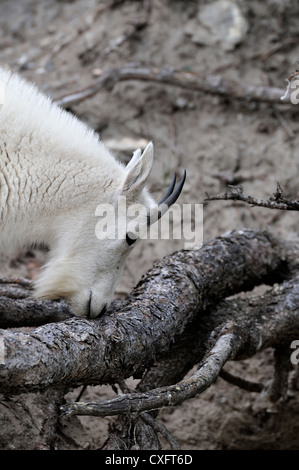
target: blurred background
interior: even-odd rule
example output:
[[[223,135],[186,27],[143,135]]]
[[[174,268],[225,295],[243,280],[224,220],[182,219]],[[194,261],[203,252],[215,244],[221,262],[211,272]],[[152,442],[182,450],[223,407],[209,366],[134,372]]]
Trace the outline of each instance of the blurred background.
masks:
[[[23,0],[18,1],[0,0],[0,63],[33,82],[55,100],[74,92],[89,87],[105,73],[115,67],[124,69],[128,64],[145,65],[172,74],[182,72],[204,83],[205,77],[214,76],[213,81],[231,80],[236,90],[244,84],[285,89],[287,77],[296,69],[299,56],[299,3],[291,0],[215,0],[211,1],[191,0]],[[187,180],[179,203],[203,203],[205,193],[214,194],[225,191],[228,185],[244,184],[244,193],[266,200],[275,190],[277,180],[282,185],[285,197],[298,199],[298,136],[299,122],[297,106],[276,101],[266,102],[246,96],[222,95],[220,86],[213,94],[203,87],[167,85],[158,80],[146,81],[133,78],[129,80],[117,81],[110,87],[103,87],[93,96],[70,105],[67,109],[95,129],[117,157],[126,163],[137,146],[144,147],[149,140],[154,142],[155,160],[148,187],[158,198],[168,185],[175,170],[180,176],[186,167]],[[234,389],[219,379],[215,387],[177,409],[165,411],[164,420],[185,448],[299,448],[298,425],[294,419],[298,406],[295,397],[291,398],[287,410],[269,410],[252,394]],[[262,209],[231,201],[215,201],[204,204],[204,241],[230,230],[244,227],[272,229],[286,239],[295,238],[299,229],[295,213]],[[149,240],[138,245],[128,261],[123,279],[117,290],[117,297],[123,298],[155,260],[182,247],[182,240]],[[13,260],[3,254],[0,269],[2,274],[17,274],[34,278],[43,260],[44,253],[31,251],[17,255]],[[272,356],[267,351],[254,360],[231,365],[245,378],[271,376]],[[96,421],[96,439],[100,440],[101,432]]]

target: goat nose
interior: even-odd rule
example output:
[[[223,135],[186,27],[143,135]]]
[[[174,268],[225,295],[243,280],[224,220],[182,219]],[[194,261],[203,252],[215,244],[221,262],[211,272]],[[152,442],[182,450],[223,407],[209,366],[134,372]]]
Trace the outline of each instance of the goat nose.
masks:
[[[107,304],[104,304],[104,305],[99,313],[95,312],[94,313],[92,316],[92,318],[99,318],[104,315],[107,309]]]
[[[107,304],[104,304],[103,308],[102,309],[98,315],[96,316],[98,317],[103,316],[107,310]]]
[[[86,315],[88,319],[97,318],[101,317],[106,312],[108,304],[107,303],[103,304],[95,302],[92,301],[96,300],[96,296],[94,298],[91,291],[89,297],[87,304],[87,310]]]

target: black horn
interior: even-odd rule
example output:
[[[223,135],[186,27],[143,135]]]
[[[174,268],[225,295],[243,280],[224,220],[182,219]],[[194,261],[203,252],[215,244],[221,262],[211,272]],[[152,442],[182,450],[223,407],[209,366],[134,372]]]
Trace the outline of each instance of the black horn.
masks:
[[[186,177],[186,170],[184,170],[184,174],[175,189],[176,179],[176,174],[175,174],[172,182],[168,188],[165,194],[158,203],[157,210],[148,215],[147,220],[147,224],[148,226],[160,219],[165,213],[172,204],[174,204],[180,195],[184,185]]]
[[[180,195],[184,185],[186,177],[186,170],[184,170],[184,174],[182,178],[175,189],[174,188],[176,178],[176,174],[172,183],[168,189],[165,195],[158,204],[159,206],[163,204],[169,207],[176,202],[176,201]],[[170,188],[172,188],[172,190],[169,194]]]
[[[158,203],[158,205],[161,205],[172,193],[174,189],[176,181],[176,174],[175,172],[174,177],[172,182],[167,189],[166,193],[165,194]]]

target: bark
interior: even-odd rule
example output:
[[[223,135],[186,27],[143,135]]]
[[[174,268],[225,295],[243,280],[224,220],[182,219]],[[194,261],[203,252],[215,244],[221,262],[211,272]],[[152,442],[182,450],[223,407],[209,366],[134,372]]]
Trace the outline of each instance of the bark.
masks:
[[[72,316],[73,316],[68,307],[65,301],[61,301],[54,302],[52,301],[37,301],[30,298],[20,299],[20,296],[16,299],[2,295],[0,298],[0,328],[38,326],[46,323],[63,321]]]
[[[130,432],[134,425],[133,413],[141,410],[157,408],[155,412],[155,418],[159,409],[168,405],[177,405],[205,390],[219,376],[231,383],[248,391],[267,394],[270,401],[275,402],[286,395],[288,380],[288,374],[292,366],[290,359],[290,344],[299,334],[298,304],[299,296],[298,281],[289,280],[270,290],[261,297],[253,297],[246,299],[235,299],[222,301],[215,310],[208,311],[201,321],[193,322],[166,358],[147,372],[139,383],[133,396],[126,395],[101,403],[90,402],[64,405],[61,410],[69,415],[94,415],[99,416],[118,415],[117,419],[110,424],[109,436],[103,448],[107,450],[116,450],[120,447],[129,449],[134,442]],[[268,347],[274,347],[275,365],[274,375],[272,385],[252,382],[233,376],[222,369],[228,359],[240,359],[254,356],[255,353]],[[200,361],[198,372],[187,380],[183,379],[186,373]],[[221,350],[215,358],[215,342]],[[126,414],[129,407],[132,413]],[[223,343],[221,348],[219,337]]]
[[[64,394],[66,393],[63,389],[55,388],[51,388],[46,391],[39,393],[29,393],[17,395],[4,396],[0,394],[0,421],[1,425],[0,440],[0,450],[53,450],[57,449],[66,450],[78,450],[86,448],[86,439],[84,435],[84,430],[79,420],[76,416],[64,419],[60,417],[59,407],[64,401]]]
[[[127,412],[138,412],[156,409],[166,406],[175,406],[203,391],[215,381],[225,363],[231,359],[237,360],[251,357],[259,351],[269,347],[276,349],[277,364],[276,368],[277,376],[274,380],[270,395],[274,401],[281,396],[281,390],[285,389],[286,375],[290,367],[286,367],[286,363],[290,365],[289,354],[281,354],[281,350],[289,347],[293,339],[299,336],[299,319],[298,315],[299,295],[299,279],[286,281],[270,290],[262,298],[237,299],[221,302],[217,308],[209,313],[204,319],[204,323],[210,333],[207,339],[200,326],[193,336],[193,341],[189,343],[190,349],[196,348],[196,342],[203,344],[207,352],[200,364],[197,372],[191,377],[173,385],[158,388],[148,392],[128,394],[100,403],[95,402],[67,404],[61,407],[68,414],[101,416],[116,415]]]
[[[235,347],[236,338],[231,332],[227,332],[217,341],[214,347],[209,354],[207,360],[202,363],[198,371],[191,377],[177,384],[171,386],[155,389],[149,392],[141,393],[131,393],[114,398],[101,403],[96,402],[82,403],[79,402],[60,406],[61,408],[67,414],[102,416],[101,417],[149,410],[158,409],[165,406],[175,406],[203,391],[211,385],[217,378],[221,369],[227,360],[231,358]]]
[[[94,384],[115,383],[132,375],[139,376],[156,361],[161,360],[170,350],[172,346],[184,333],[189,325],[199,319],[203,334],[208,337],[214,325],[210,322],[212,308],[221,300],[240,291],[248,290],[261,283],[273,284],[280,281],[289,274],[287,261],[288,247],[284,242],[267,232],[248,230],[234,231],[205,243],[201,249],[178,252],[159,261],[142,279],[125,301],[118,303],[114,311],[110,310],[105,317],[93,321],[80,318],[72,318],[68,320],[41,326],[29,332],[2,330],[0,334],[0,344],[3,362],[0,366],[0,383],[1,391],[7,393],[18,393],[41,390],[51,386],[77,386],[81,384]],[[218,325],[224,322],[218,317]]]

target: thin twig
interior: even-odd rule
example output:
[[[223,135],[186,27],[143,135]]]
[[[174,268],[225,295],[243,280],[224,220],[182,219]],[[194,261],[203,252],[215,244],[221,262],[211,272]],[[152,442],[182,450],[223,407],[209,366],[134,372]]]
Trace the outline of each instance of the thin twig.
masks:
[[[223,193],[212,196],[206,192],[206,198],[203,200],[207,202],[215,200],[235,200],[244,202],[252,206],[256,206],[263,207],[270,209],[286,210],[297,211],[299,210],[299,200],[291,201],[287,199],[282,196],[283,192],[278,182],[277,185],[277,190],[266,201],[258,199],[254,197],[245,195],[243,192],[243,185],[237,186],[228,186],[232,189]]]
[[[278,399],[286,397],[288,386],[288,380],[289,372],[292,368],[292,364],[290,360],[290,348],[289,344],[285,345],[279,346],[274,351],[275,366],[274,377],[268,394],[271,402],[275,403]]]
[[[170,431],[161,423],[160,423],[152,417],[149,413],[144,412],[139,416],[148,424],[157,432],[158,432],[167,440],[170,445],[171,449],[176,450],[180,450],[180,447],[177,441]]]
[[[265,387],[260,383],[248,381],[239,377],[235,376],[228,372],[223,369],[222,369],[219,374],[221,378],[229,383],[230,383],[250,392],[252,392],[261,393]]]
[[[79,402],[82,396],[86,390],[87,389],[87,385],[83,385],[76,399],[75,398],[75,402]]]
[[[179,450],[180,448],[178,443],[172,434],[167,429],[163,424],[158,422],[152,415],[146,412],[144,412],[139,415],[138,416],[142,418],[143,421],[154,429],[154,431],[159,432],[169,443],[171,448],[175,450]],[[124,393],[134,393],[133,389],[127,386],[126,381],[122,381],[118,383],[118,384],[123,394]]]

